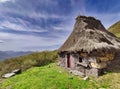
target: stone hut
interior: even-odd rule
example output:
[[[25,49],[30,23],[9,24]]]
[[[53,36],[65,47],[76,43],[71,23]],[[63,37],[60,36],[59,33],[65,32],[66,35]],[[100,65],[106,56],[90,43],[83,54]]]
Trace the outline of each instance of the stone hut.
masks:
[[[63,45],[58,49],[59,59],[59,64],[60,66],[72,71],[73,72],[77,73],[78,75],[89,76],[97,76],[101,75],[114,58],[115,56],[116,51],[120,48],[120,40],[114,35],[106,30],[105,28],[98,19],[93,18],[95,17],[78,16],[76,19],[76,24],[75,22],[74,28],[71,34]]]

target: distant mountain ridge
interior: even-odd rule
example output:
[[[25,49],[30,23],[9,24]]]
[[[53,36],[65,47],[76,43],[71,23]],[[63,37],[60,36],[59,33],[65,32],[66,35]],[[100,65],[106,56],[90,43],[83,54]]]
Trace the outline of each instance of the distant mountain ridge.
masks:
[[[3,60],[8,58],[17,57],[25,55],[32,53],[32,51],[25,51],[27,52],[21,51],[17,51],[19,52],[13,51],[0,51],[0,60]]]
[[[108,28],[108,32],[109,31],[115,35],[120,38],[120,21],[117,22]]]

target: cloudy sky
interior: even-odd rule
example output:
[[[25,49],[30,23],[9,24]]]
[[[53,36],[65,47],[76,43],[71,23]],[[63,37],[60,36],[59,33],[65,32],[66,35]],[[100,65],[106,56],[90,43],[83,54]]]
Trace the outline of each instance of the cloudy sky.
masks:
[[[0,0],[0,50],[5,51],[9,50],[22,51],[33,51],[50,50],[59,48],[64,42],[70,34],[73,29],[73,28],[75,21],[76,16],[81,15],[93,16],[101,20],[105,27],[107,28],[114,23],[120,20],[120,0]]]

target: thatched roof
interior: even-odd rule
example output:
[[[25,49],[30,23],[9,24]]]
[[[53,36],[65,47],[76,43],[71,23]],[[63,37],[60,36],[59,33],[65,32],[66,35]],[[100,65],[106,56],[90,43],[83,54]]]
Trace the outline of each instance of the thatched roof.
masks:
[[[92,17],[80,16],[79,15],[76,19],[76,23],[75,23],[73,31],[69,37],[63,45],[59,48],[58,52],[70,51],[69,52],[79,51],[83,50],[81,51],[91,52],[93,50],[104,50],[102,49],[106,50],[119,49],[120,47],[120,40],[114,35],[106,30],[99,20],[96,19]]]

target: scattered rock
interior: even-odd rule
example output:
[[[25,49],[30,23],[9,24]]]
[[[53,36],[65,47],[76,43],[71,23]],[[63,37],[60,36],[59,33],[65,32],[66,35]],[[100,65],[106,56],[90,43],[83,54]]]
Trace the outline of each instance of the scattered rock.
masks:
[[[81,72],[76,70],[70,70],[69,73],[72,73],[77,76],[84,76],[84,73]]]
[[[15,75],[15,73],[5,73],[7,74],[3,74],[2,77],[3,78],[7,78],[11,77]]]
[[[20,74],[21,73],[21,69],[16,69],[12,71],[13,72],[7,73],[2,75],[2,78],[8,78],[13,76],[17,74]]]
[[[88,80],[90,78],[87,76],[82,79],[84,80]]]
[[[11,72],[11,73],[20,74],[21,73],[21,69],[16,69]]]

